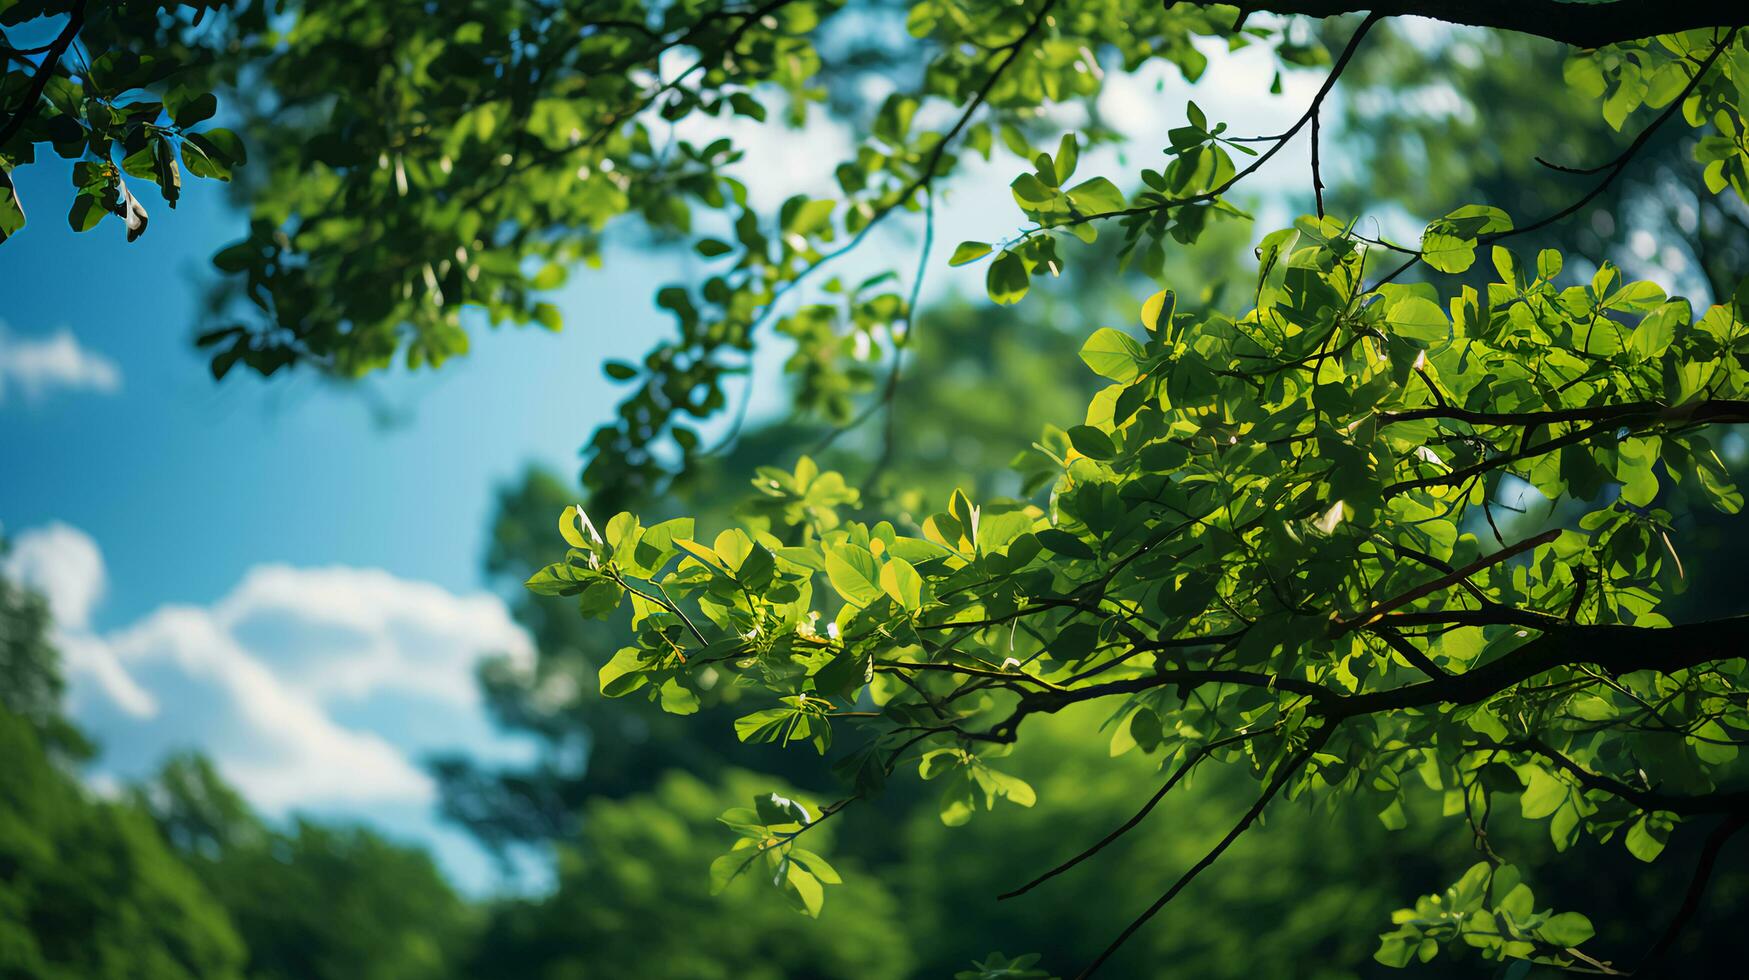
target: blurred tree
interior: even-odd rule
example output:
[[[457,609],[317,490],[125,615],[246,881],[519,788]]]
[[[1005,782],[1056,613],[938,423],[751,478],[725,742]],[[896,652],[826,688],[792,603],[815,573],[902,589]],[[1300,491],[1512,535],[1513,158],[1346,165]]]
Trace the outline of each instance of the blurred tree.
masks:
[[[32,726],[41,746],[52,755],[75,761],[90,756],[93,748],[63,714],[62,702],[65,686],[56,649],[51,640],[52,621],[49,606],[42,596],[0,575],[0,707]],[[0,557],[4,557],[8,544],[0,536]]]
[[[32,980],[228,980],[243,977],[244,947],[221,906],[158,836],[148,816],[126,802],[97,799],[71,773],[69,763],[85,754],[87,743],[62,714],[59,658],[49,638],[46,605],[40,597],[0,575],[0,759],[6,760],[0,782],[0,976]]]
[[[1506,32],[1439,28],[1423,24],[1382,26],[1367,55],[1345,73],[1340,131],[1333,141],[1342,164],[1332,168],[1328,201],[1336,213],[1360,214],[1403,209],[1414,228],[1472,201],[1494,205],[1513,215],[1532,215],[1588,189],[1588,176],[1560,170],[1611,159],[1625,150],[1631,136],[1597,125],[1598,96],[1571,86],[1546,84],[1562,75],[1566,52],[1531,38]],[[1581,220],[1559,222],[1536,232],[1526,244],[1617,264],[1632,274],[1663,276],[1701,301],[1727,299],[1736,288],[1749,252],[1749,210],[1737,196],[1711,194],[1693,163],[1701,135],[1679,126],[1654,131],[1634,165],[1604,187]],[[1535,89],[1538,99],[1521,97]]]
[[[474,917],[422,849],[395,843],[368,828],[294,818],[286,831],[268,827],[201,756],[184,756],[168,760],[156,778],[133,791],[137,800],[232,919],[249,952],[244,974],[250,980],[435,980],[451,976],[473,930]]]
[[[913,975],[912,942],[904,935],[899,902],[871,877],[842,889],[842,906],[822,915],[817,929],[771,890],[742,879],[714,897],[706,868],[719,849],[717,815],[724,796],[745,798],[770,789],[772,779],[724,769],[709,784],[678,770],[659,774],[652,789],[617,801],[598,797],[583,808],[581,838],[558,848],[556,889],[549,897],[502,902],[491,909],[490,921],[471,957],[472,977],[512,976],[540,980],[663,976],[693,980],[798,980],[852,977],[885,980]]]

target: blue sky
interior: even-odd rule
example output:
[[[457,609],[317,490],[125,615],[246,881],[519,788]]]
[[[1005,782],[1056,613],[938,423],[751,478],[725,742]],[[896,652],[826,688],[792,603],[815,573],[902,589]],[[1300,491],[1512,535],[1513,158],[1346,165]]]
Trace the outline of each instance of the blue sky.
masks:
[[[533,463],[575,474],[578,447],[618,397],[599,369],[606,358],[635,359],[671,325],[651,301],[657,286],[697,274],[696,259],[619,247],[602,271],[581,270],[554,298],[567,317],[565,331],[475,328],[472,353],[432,373],[397,370],[350,388],[297,372],[264,381],[241,370],[215,385],[192,342],[209,256],[246,226],[215,183],[191,181],[176,212],[151,199],[149,232],[130,246],[114,221],[79,236],[66,227],[67,167],[45,162],[14,175],[31,224],[0,249],[0,519],[16,547],[7,568],[49,593],[72,677],[72,712],[107,748],[89,776],[97,787],[149,773],[170,750],[201,748],[259,807],[276,816],[297,810],[367,819],[395,833],[433,844],[446,867],[472,892],[496,887],[488,863],[463,835],[437,822],[419,760],[433,750],[462,749],[488,758],[517,758],[530,748],[493,732],[472,690],[471,663],[483,653],[534,654],[479,571],[495,491]],[[1132,79],[1109,87],[1107,117],[1145,121],[1123,167],[1110,150],[1084,156],[1081,170],[1117,178],[1150,160],[1192,93],[1209,112],[1260,132],[1279,131],[1303,106],[1318,76],[1294,75],[1284,97],[1256,104],[1272,70],[1263,52],[1213,53],[1216,64],[1194,93],[1177,80]],[[1002,159],[969,175],[938,209],[937,252],[924,297],[980,290],[982,267],[949,271],[945,256],[959,239],[998,240],[1020,219],[1005,189],[1018,164]],[[807,132],[754,139],[744,171],[767,206],[798,190],[827,188],[843,135],[817,126]],[[905,234],[873,245],[844,272],[913,262]],[[1260,175],[1255,191],[1303,178],[1303,142]],[[757,372],[758,406],[779,402],[775,356]]]
[[[459,598],[483,589],[479,566],[495,490],[533,463],[573,473],[584,434],[609,413],[616,395],[598,367],[605,357],[635,358],[668,324],[649,301],[656,284],[684,269],[627,249],[606,273],[583,273],[557,297],[569,321],[563,334],[515,327],[477,334],[473,354],[433,373],[399,371],[351,389],[300,372],[265,381],[241,372],[215,385],[191,342],[207,258],[243,225],[214,184],[195,181],[174,213],[158,204],[148,234],[130,246],[112,222],[79,236],[59,219],[68,199],[65,173],[50,165],[23,170],[16,181],[32,217],[26,232],[0,249],[2,355],[20,366],[0,374],[0,512],[7,534],[37,553],[36,565],[68,565],[79,542],[50,528],[82,534],[98,552],[94,586],[65,586],[94,592],[68,627],[95,637],[126,635],[170,607],[213,611],[264,569],[316,571],[376,570],[409,588],[420,583]],[[74,711],[109,747],[98,770],[125,778],[148,770],[172,747],[206,747],[236,734],[176,712],[206,705],[198,693],[175,688],[172,670],[155,677],[167,709],[148,719],[130,718],[75,679]],[[405,754],[452,747],[507,753],[474,708],[451,698],[421,712],[419,695],[391,682],[356,697],[324,699],[323,708],[355,730],[383,729]],[[331,799],[313,793],[313,809],[365,813],[421,837],[432,832],[417,795]],[[248,648],[257,653],[275,639],[288,661],[333,642],[292,629],[311,617],[307,609],[255,630]],[[476,879],[484,870],[452,841],[447,858]],[[442,666],[466,681],[466,665],[457,654]],[[225,767],[233,780],[246,775],[246,760]],[[283,809],[282,800],[254,795],[271,809]]]

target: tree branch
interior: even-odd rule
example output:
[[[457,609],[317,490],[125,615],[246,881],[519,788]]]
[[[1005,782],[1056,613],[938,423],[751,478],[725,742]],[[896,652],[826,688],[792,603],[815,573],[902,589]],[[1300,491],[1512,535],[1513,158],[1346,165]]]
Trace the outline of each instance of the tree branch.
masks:
[[[1651,669],[1668,674],[1714,661],[1743,658],[1749,651],[1749,615],[1663,628],[1606,625],[1553,627],[1523,646],[1465,673],[1388,690],[1342,697],[1314,704],[1311,711],[1342,717],[1439,704],[1461,705],[1476,703],[1532,677],[1560,667],[1591,663],[1613,675]]]
[[[0,131],[0,148],[4,147],[35,114],[38,103],[60,60],[70,46],[84,23],[86,0],[75,0],[62,31],[50,44],[42,61],[38,64],[25,97]]]
[[[1749,421],[1749,401],[1714,399],[1673,407],[1649,401],[1640,401],[1609,405],[1546,409],[1517,412],[1480,412],[1453,406],[1437,406],[1381,413],[1380,425],[1428,419],[1460,421],[1471,425],[1509,427],[1543,425],[1583,421],[1600,422],[1606,421],[1629,425],[1652,421],[1679,422],[1736,423]]]
[[[1248,0],[1240,5],[1244,13],[1262,12],[1303,15],[1322,18],[1363,11],[1382,17],[1419,16],[1458,25],[1499,29],[1541,37],[1583,48],[1589,48],[1692,29],[1749,25],[1749,6],[1737,3],[1658,0],[1616,0],[1610,3],[1575,4],[1561,0],[1308,0]],[[1186,0],[1194,6],[1214,6],[1214,0]]]
[[[1438,578],[1384,601],[1353,617],[1335,624],[1335,635],[1341,635],[1373,623],[1385,615],[1414,601],[1452,586],[1488,568],[1554,540],[1561,534],[1560,529],[1552,529],[1477,559]]]

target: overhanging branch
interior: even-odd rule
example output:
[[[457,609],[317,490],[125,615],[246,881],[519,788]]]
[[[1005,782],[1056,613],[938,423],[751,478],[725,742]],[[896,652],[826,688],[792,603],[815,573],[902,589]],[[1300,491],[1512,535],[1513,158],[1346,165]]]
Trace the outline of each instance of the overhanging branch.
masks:
[[[1243,11],[1302,15],[1322,18],[1364,11],[1383,17],[1418,16],[1458,25],[1499,29],[1541,37],[1583,48],[1589,48],[1693,29],[1749,25],[1749,5],[1727,0],[1616,0],[1610,3],[1583,4],[1562,0],[1372,0],[1251,0],[1237,5]],[[1214,6],[1207,0],[1186,0],[1196,6]]]

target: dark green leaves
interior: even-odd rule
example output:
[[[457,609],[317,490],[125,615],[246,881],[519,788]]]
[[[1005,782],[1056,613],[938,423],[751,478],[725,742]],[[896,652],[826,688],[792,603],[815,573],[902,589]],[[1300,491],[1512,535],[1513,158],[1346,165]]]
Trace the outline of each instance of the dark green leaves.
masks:
[[[1116,449],[1110,436],[1100,429],[1086,425],[1080,425],[1069,428],[1068,432],[1071,443],[1076,451],[1087,457],[1097,460],[1111,460],[1116,454]]]
[[[26,217],[23,207],[9,173],[4,167],[0,167],[0,244],[24,227]]]
[[[211,92],[193,92],[180,88],[175,88],[166,96],[165,104],[175,125],[186,129],[205,121],[213,116],[217,109],[217,99]]]
[[[233,168],[246,162],[246,154],[242,142],[228,129],[214,128],[201,133],[185,133],[183,144],[183,159],[190,172],[199,177],[226,180],[230,179]]]
[[[1085,543],[1073,535],[1059,529],[1051,528],[1037,532],[1037,536],[1042,546],[1057,554],[1072,558],[1087,560],[1095,558],[1095,552]]]

